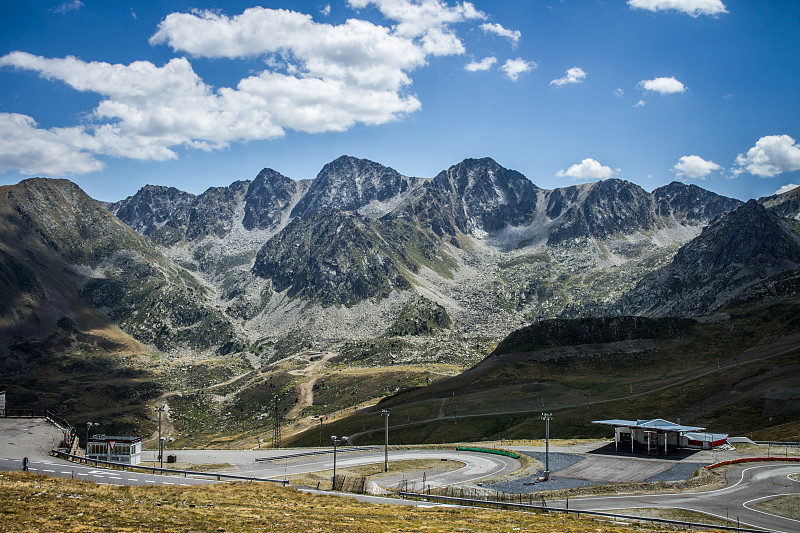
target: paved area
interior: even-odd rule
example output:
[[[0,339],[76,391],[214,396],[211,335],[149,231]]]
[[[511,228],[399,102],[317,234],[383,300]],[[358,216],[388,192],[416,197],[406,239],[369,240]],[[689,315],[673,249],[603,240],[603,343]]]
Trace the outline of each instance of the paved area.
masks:
[[[780,533],[795,533],[800,531],[800,521],[774,515],[755,509],[754,503],[783,495],[800,494],[800,483],[790,479],[790,475],[800,473],[800,465],[795,463],[779,464],[743,464],[732,469],[727,473],[728,486],[718,490],[702,492],[692,492],[676,494],[650,494],[571,498],[568,502],[564,500],[549,500],[548,505],[552,507],[567,506],[571,509],[616,512],[640,508],[676,508],[699,512],[720,518],[726,518],[739,523],[742,527],[761,528]]]
[[[21,459],[25,457],[42,459],[50,457],[48,452],[60,444],[63,438],[62,431],[42,418],[0,418],[0,457]]]

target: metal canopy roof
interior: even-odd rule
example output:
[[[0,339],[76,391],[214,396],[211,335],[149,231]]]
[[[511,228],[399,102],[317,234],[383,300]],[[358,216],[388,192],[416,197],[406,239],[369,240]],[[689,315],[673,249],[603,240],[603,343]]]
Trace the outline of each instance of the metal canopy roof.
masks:
[[[680,433],[705,431],[706,427],[686,426],[667,421],[662,419],[642,420],[638,420],[634,421],[630,420],[613,419],[609,420],[594,421],[591,423],[619,427],[626,427],[630,428]]]

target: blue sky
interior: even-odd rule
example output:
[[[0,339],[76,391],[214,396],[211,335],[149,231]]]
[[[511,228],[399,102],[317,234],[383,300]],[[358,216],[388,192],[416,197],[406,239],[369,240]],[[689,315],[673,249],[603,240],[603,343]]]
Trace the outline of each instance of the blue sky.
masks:
[[[677,179],[742,199],[767,195],[800,182],[800,1],[671,0],[512,0],[463,2],[451,0],[361,0],[281,2],[30,0],[2,3],[0,22],[0,184],[14,183],[29,176],[68,177],[97,199],[118,201],[148,183],[174,186],[195,193],[239,179],[251,179],[265,166],[296,179],[313,178],[324,164],[344,154],[371,159],[411,176],[430,177],[467,157],[493,157],[503,166],[520,171],[540,187],[551,188],[612,177],[633,181],[650,190]]]

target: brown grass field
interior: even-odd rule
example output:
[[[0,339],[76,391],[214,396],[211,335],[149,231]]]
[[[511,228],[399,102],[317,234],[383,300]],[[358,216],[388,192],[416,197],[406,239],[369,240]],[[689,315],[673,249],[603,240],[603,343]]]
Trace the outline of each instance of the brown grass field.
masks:
[[[420,508],[366,504],[344,497],[305,494],[294,489],[254,483],[219,484],[189,487],[163,487],[109,486],[18,472],[0,473],[0,527],[3,531],[78,532],[82,531],[161,532],[264,531],[297,532],[382,532],[396,531],[510,533],[515,531],[539,533],[631,532],[640,530],[635,524],[619,524],[570,515],[525,513],[476,509]],[[647,530],[674,531],[646,525]]]

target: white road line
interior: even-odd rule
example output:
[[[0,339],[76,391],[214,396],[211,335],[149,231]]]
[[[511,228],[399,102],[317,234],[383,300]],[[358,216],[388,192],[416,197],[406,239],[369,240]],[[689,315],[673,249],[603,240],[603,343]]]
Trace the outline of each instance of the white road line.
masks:
[[[151,480],[145,480],[146,483],[155,483],[155,481]]]
[[[48,472],[53,473],[56,471],[49,469],[44,469],[43,472]]]
[[[163,482],[164,485],[174,485],[174,483],[172,482]]]
[[[88,476],[88,474],[86,473],[81,472],[77,474],[80,476]]]
[[[74,472],[64,471],[59,472],[62,474],[69,474]]]
[[[127,481],[140,481],[136,478],[127,478]]]
[[[192,486],[189,484],[181,483],[180,486]]]

